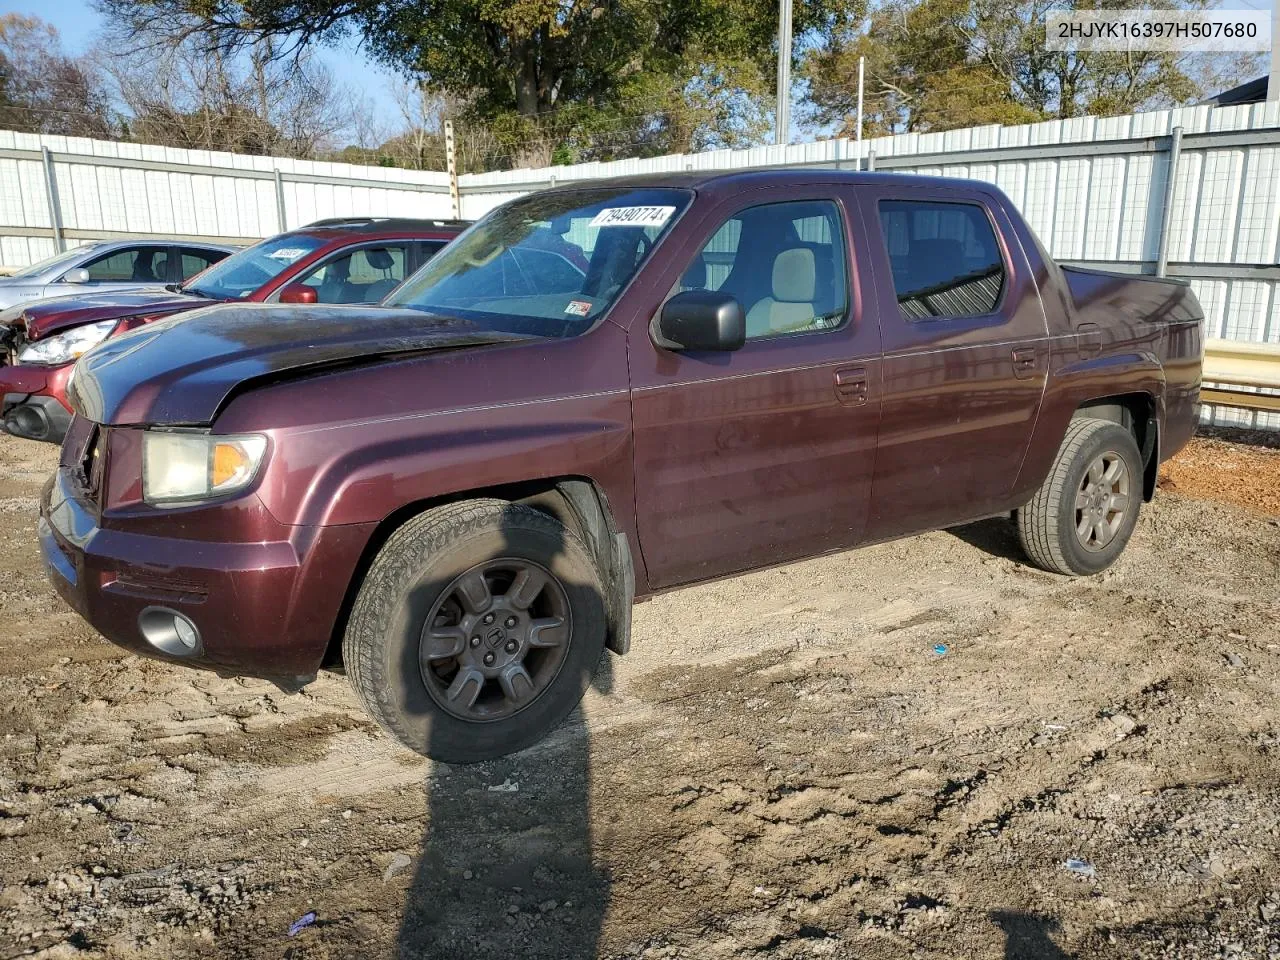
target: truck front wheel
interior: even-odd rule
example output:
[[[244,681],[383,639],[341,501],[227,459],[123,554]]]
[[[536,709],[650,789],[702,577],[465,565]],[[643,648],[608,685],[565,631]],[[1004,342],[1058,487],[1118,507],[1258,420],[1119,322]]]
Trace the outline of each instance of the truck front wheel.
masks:
[[[1017,511],[1016,518],[1021,545],[1034,564],[1052,572],[1078,576],[1095,574],[1109,567],[1122,552],[1136,525],[1142,498],[1142,462],[1136,442],[1128,430],[1112,421],[1089,418],[1072,419],[1050,473],[1030,502]]]
[[[606,605],[596,567],[581,539],[556,519],[524,505],[489,499],[464,501],[428,510],[398,527],[375,557],[353,605],[342,647],[350,683],[370,715],[402,745],[440,761],[465,764],[505,755],[535,743],[560,723],[580,700],[603,653],[606,635]]]

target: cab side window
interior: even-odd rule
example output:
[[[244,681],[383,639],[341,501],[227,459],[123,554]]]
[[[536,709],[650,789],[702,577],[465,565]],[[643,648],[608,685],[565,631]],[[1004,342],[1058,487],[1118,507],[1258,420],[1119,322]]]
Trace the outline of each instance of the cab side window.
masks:
[[[92,282],[120,282],[165,283],[168,279],[168,248],[147,246],[119,250],[86,263],[85,267]]]
[[[375,303],[382,299],[404,279],[407,249],[402,245],[359,248],[326,261],[295,282],[315,288],[319,303],[339,304]]]
[[[888,253],[897,301],[902,315],[909,320],[980,316],[996,312],[1005,284],[1005,267],[990,220],[983,208],[975,204],[926,201],[883,200],[879,204],[879,219]]]
[[[758,339],[833,329],[842,325],[848,312],[848,277],[841,217],[834,201],[799,201],[756,206],[736,213],[718,229],[688,267],[679,284],[681,290],[704,289],[731,293],[746,311],[747,339]]]

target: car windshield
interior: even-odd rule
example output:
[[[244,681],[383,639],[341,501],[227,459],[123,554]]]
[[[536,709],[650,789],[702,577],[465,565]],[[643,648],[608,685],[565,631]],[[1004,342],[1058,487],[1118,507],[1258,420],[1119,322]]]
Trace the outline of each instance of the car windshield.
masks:
[[[308,256],[324,245],[327,241],[307,235],[285,235],[270,238],[226,258],[201,273],[190,283],[184,286],[184,291],[219,300],[238,300],[246,298],[292,265]]]
[[[10,275],[13,279],[31,279],[58,267],[70,266],[81,259],[100,244],[89,244],[59,253],[30,265]]]
[[[490,330],[550,337],[569,337],[585,332],[612,303],[692,197],[689,191],[665,188],[654,189],[586,188],[529,195],[497,208],[456,239],[389,297],[385,304],[464,318]]]

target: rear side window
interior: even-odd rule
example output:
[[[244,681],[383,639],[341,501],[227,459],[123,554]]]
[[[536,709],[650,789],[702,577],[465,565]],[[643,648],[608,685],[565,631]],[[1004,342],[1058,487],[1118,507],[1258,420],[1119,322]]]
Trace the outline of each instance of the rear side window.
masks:
[[[223,252],[194,248],[182,248],[181,255],[182,280],[188,279],[225,258],[227,254]]]
[[[979,316],[995,312],[1005,285],[1005,268],[991,223],[984,209],[976,204],[923,201],[885,200],[879,203],[879,217],[891,267],[896,297],[903,317],[914,320],[933,318]]]

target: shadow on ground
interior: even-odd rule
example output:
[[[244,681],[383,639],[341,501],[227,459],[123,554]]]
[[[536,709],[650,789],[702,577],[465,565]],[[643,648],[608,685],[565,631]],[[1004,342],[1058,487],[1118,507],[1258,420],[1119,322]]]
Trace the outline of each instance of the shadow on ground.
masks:
[[[1027,558],[1020,545],[1015,524],[1009,517],[1001,516],[950,528],[948,532],[974,547],[994,556],[1025,563]]]
[[[1054,918],[1022,911],[993,911],[989,916],[1005,935],[1004,960],[1073,960],[1072,956],[1059,948],[1050,935],[1060,929],[1060,924]]]
[[[590,764],[588,734],[581,717],[575,713],[547,747],[510,759],[469,766],[438,765],[430,780],[430,821],[415,879],[408,893],[399,939],[399,956],[407,958],[594,958],[609,897],[609,878],[593,861],[589,802]]]
[[[473,765],[435,764],[429,782],[427,833],[406,902],[398,938],[399,958],[586,960],[596,957],[611,885],[605,871],[594,863],[591,827],[589,734],[579,706],[548,738],[514,755]],[[583,690],[589,682],[608,694],[612,689],[611,654],[588,656],[580,634],[571,633],[562,642],[530,643],[524,663],[533,684],[545,675],[553,687]],[[520,573],[509,586],[501,587],[501,573],[489,585],[494,596],[520,597],[519,615],[583,623],[589,606],[605,607],[595,583],[564,584],[572,600],[569,608],[547,604],[554,587],[532,587],[524,598]],[[536,539],[505,523],[490,549],[492,558],[526,557],[532,541],[539,568],[562,582],[575,573],[572,563],[557,565],[573,551],[557,536],[548,556],[537,555]],[[520,693],[527,705],[495,723],[519,731],[521,724],[533,723],[550,692],[531,699]],[[437,719],[428,730],[436,753],[450,737],[449,726]],[[416,589],[427,599],[442,596],[439,584],[425,582]],[[501,621],[492,625],[496,654],[505,647]],[[448,658],[435,657],[430,669],[448,668]],[[415,665],[419,654],[415,643],[406,648]],[[489,687],[483,687],[476,702],[481,704]]]

